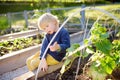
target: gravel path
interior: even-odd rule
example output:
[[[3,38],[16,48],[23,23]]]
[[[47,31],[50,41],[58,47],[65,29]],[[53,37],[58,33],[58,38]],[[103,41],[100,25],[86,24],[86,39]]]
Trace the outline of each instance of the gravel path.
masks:
[[[26,66],[19,68],[10,72],[5,73],[1,75],[0,76],[0,80],[13,80],[13,78],[14,78],[21,75],[22,74],[28,72],[28,70]]]

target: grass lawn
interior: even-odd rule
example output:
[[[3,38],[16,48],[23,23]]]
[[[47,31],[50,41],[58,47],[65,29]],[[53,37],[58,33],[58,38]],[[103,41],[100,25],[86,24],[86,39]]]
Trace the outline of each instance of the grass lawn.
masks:
[[[112,4],[110,5],[106,5],[96,6],[94,7],[99,8],[107,11],[115,16],[119,19],[120,19],[120,14],[119,16],[120,12],[120,4]],[[103,15],[103,12],[101,12],[97,10],[87,10],[85,11],[86,21],[89,19],[89,23],[92,22],[92,23],[96,21],[98,18],[99,17],[102,15]],[[104,14],[105,15],[100,18],[100,22],[104,23],[102,22],[106,23],[104,22],[107,21],[107,23],[112,24],[115,20],[110,17],[106,14]],[[66,16],[70,16],[72,13],[80,10],[80,8],[76,8],[71,10],[70,10],[65,13],[64,15]],[[80,18],[80,16],[81,18],[80,13],[76,13],[78,14],[74,15],[74,18]],[[73,22],[77,23],[80,22],[80,21],[76,19],[76,22],[75,19],[71,19],[71,22],[75,23]]]
[[[111,13],[117,17],[118,18],[120,18],[120,14],[119,16],[120,10],[120,4],[114,4],[110,5],[106,5],[98,6],[94,6],[97,8],[103,9]],[[88,16],[91,18],[96,18],[101,15],[101,12],[94,10],[87,10],[86,12],[86,16],[90,15]],[[67,16],[72,15],[70,14],[76,11],[80,10],[80,8],[75,8],[77,9],[73,9],[66,12],[65,15]],[[75,17],[79,17],[79,12],[76,16],[75,14]],[[106,19],[104,16],[103,19]]]

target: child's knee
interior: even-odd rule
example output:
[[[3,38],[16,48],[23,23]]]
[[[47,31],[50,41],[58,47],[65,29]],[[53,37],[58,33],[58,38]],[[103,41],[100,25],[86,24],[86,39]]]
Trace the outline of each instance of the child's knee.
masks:
[[[35,63],[33,61],[35,60],[27,59],[26,62],[26,64],[29,70],[31,71],[35,69],[35,66],[33,64]]]
[[[34,67],[38,67],[40,61],[39,58],[38,58],[31,60],[31,65],[36,66]]]
[[[27,66],[30,71],[31,71],[37,68],[39,64],[40,61],[39,56],[39,52],[38,52],[33,55],[27,58],[26,63]]]
[[[38,57],[33,57],[35,58],[28,58],[26,61],[27,66],[30,71],[34,70],[38,67],[40,60]]]
[[[30,65],[27,66],[29,66],[29,70],[31,70],[31,71],[36,69],[38,67],[40,60],[34,59],[32,61],[31,59]]]

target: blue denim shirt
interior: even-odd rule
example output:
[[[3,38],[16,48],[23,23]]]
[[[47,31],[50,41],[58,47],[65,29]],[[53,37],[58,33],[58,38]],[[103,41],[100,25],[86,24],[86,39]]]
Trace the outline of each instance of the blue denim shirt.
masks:
[[[66,49],[70,47],[70,37],[68,31],[64,28],[62,28],[59,32],[56,37],[53,41],[51,45],[55,43],[53,42],[57,42],[60,46],[61,50],[60,48],[60,51],[53,51],[55,52],[51,51],[50,50],[49,48],[46,54],[50,54],[52,57],[58,61],[61,61],[64,57],[66,54]],[[55,32],[52,34],[46,34],[43,40],[41,49],[40,53],[40,57],[41,59],[43,55],[45,50],[52,38],[55,34]]]

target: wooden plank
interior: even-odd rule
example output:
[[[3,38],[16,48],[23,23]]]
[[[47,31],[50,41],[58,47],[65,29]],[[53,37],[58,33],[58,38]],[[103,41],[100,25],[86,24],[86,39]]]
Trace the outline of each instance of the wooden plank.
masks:
[[[2,36],[0,36],[0,41],[8,40],[18,38],[24,37],[28,37],[36,35],[40,33],[41,32],[42,34],[42,31],[39,32],[38,29],[34,29],[36,30],[31,30],[20,32],[15,33],[11,34],[7,34]]]
[[[0,57],[0,74],[1,74],[14,70],[23,66],[26,64],[26,59],[31,56],[38,51],[39,51],[41,45],[36,45],[38,46],[33,46],[22,50],[13,52],[14,53],[3,55],[5,56]]]
[[[31,77],[36,75],[35,74],[35,73],[31,71],[30,71],[26,73],[13,79],[14,80],[26,80]]]

